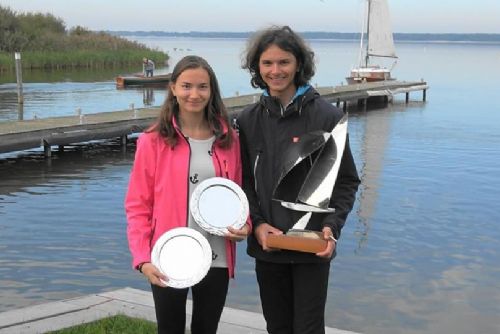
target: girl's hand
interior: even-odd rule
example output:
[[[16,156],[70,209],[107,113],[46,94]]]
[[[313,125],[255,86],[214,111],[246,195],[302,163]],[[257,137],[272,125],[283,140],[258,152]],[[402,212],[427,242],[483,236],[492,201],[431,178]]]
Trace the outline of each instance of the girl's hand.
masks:
[[[330,227],[324,227],[322,231],[323,233],[323,239],[327,240],[327,246],[325,250],[321,252],[316,253],[317,256],[325,258],[331,258],[336,247],[337,240],[333,237],[333,233]]]
[[[282,231],[274,227],[267,223],[261,223],[255,230],[254,234],[258,242],[262,247],[264,251],[276,251],[276,249],[268,247],[267,244],[267,237],[269,234],[282,235],[283,233]]]
[[[232,228],[233,227],[228,227],[228,233],[225,234],[225,237],[230,240],[238,242],[243,240],[247,238],[250,232],[250,228],[246,223],[242,228],[238,229]]]
[[[168,282],[168,278],[157,269],[152,263],[148,262],[147,262],[143,264],[141,269],[143,274],[147,278],[150,283],[161,287],[166,287],[166,286],[162,281]]]

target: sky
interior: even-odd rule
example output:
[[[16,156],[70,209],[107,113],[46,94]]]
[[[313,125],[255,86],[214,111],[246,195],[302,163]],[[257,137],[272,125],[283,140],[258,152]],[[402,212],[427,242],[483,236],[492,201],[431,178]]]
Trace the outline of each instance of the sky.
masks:
[[[254,0],[250,1],[236,0],[90,0],[0,0],[0,5],[8,7],[17,12],[35,12],[50,13],[62,19],[68,28],[79,25],[93,30],[162,31],[178,32],[199,31],[225,31],[238,32],[255,31],[271,24],[288,25],[296,31],[360,32],[361,26],[361,17],[365,0]],[[409,33],[500,33],[500,0],[389,0],[392,27],[394,32]]]

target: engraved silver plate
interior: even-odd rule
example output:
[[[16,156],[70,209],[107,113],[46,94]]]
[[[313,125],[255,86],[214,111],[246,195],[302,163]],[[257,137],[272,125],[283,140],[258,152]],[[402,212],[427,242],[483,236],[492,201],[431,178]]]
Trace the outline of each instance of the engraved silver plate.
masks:
[[[201,182],[192,193],[190,204],[190,210],[193,217],[197,224],[209,233],[221,236],[228,232],[226,228],[230,226],[237,229],[243,227],[246,222],[249,212],[249,206],[247,198],[240,186],[231,180],[219,177],[213,177]]]
[[[161,236],[156,242],[152,250],[151,261],[168,279],[168,281],[163,281],[167,286],[180,289],[189,287],[194,285],[203,279],[207,273],[211,265],[212,259],[212,250],[206,238],[199,232],[193,229],[185,227],[179,227],[168,231]]]

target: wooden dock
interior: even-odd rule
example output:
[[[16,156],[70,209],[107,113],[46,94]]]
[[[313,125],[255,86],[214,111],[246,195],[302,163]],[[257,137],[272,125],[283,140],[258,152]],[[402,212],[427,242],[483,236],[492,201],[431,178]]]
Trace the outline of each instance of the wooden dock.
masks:
[[[66,145],[104,139],[121,138],[125,144],[128,135],[141,132],[146,128],[157,118],[158,108],[144,109],[137,109],[133,108],[128,110],[81,115],[25,120],[0,122],[0,153],[11,152],[43,147],[46,156],[50,156],[52,146],[58,146],[61,150]],[[405,93],[408,103],[410,92],[423,91],[422,100],[426,101],[426,91],[428,87],[426,82],[385,81],[379,82],[316,88],[326,100],[346,110],[349,104],[353,102],[366,106],[370,98],[377,97],[383,97],[386,101],[392,99],[393,95]],[[261,93],[224,98],[224,102],[231,114],[236,114],[249,104],[257,101]]]
[[[156,322],[153,299],[151,292],[130,288],[123,289],[38,305],[4,312],[0,314],[0,334],[39,334],[62,329],[120,314],[149,321]],[[223,311],[217,333],[222,334],[267,334],[265,321],[262,314],[225,307]],[[353,332],[327,327],[326,334],[357,334]],[[186,322],[187,328],[191,320],[192,304],[189,299],[186,308]]]

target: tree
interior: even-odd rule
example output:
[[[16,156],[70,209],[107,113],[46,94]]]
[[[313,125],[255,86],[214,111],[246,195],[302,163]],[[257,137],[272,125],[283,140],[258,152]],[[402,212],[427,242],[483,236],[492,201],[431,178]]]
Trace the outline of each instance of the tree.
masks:
[[[92,32],[88,29],[84,27],[80,26],[76,26],[76,27],[71,28],[69,34],[71,36],[79,36],[90,35]]]
[[[19,20],[21,24],[21,28],[25,33],[32,34],[48,33],[61,34],[66,34],[66,29],[64,21],[60,18],[58,18],[53,15],[49,13],[44,14],[40,13],[25,13],[18,16]]]
[[[0,5],[0,51],[10,51],[15,43],[19,36],[15,32],[19,31],[20,25],[15,13],[9,7],[5,8]]]

